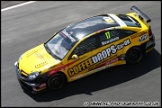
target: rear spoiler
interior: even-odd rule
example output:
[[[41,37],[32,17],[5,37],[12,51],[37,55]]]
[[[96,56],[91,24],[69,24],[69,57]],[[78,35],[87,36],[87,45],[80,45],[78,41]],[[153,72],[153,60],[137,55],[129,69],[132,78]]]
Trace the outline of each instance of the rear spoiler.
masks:
[[[135,6],[132,6],[130,9],[136,12],[139,16],[139,18],[140,18],[144,19],[147,23],[151,22],[151,19],[139,9]]]

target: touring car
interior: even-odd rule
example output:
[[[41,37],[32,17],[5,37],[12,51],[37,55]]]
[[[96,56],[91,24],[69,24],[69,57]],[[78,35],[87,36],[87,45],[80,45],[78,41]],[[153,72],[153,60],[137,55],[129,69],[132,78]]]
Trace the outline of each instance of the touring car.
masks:
[[[132,64],[140,62],[144,55],[153,49],[155,45],[155,39],[154,35],[151,30],[151,26],[150,25],[151,19],[138,8],[135,6],[131,7],[132,12],[125,14],[102,14],[90,17],[75,23],[69,25],[64,28],[53,35],[49,40],[44,43],[39,45],[34,48],[27,51],[23,54],[20,57],[15,63],[14,65],[17,75],[17,77],[22,87],[25,88],[33,93],[37,93],[47,89],[53,90],[62,88],[67,82],[70,82],[100,71],[107,68],[114,66],[126,64]]]

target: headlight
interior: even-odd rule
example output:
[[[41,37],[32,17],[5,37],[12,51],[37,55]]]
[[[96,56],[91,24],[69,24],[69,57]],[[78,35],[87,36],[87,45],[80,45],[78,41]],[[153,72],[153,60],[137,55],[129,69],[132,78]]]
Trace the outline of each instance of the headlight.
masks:
[[[14,66],[17,66],[18,64],[17,60],[14,64]]]
[[[37,78],[40,74],[40,72],[34,72],[32,73],[27,77],[31,80],[33,80]]]

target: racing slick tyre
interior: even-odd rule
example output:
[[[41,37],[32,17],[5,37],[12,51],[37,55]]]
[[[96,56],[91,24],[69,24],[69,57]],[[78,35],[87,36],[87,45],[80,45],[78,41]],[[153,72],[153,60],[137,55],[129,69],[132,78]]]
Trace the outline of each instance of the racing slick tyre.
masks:
[[[54,90],[62,88],[65,84],[66,82],[66,78],[64,74],[60,73],[56,73],[56,74],[51,75],[47,81],[48,88],[51,90]]]
[[[140,47],[133,47],[129,49],[126,54],[126,63],[129,64],[134,64],[140,62],[143,56],[143,55],[142,51]]]

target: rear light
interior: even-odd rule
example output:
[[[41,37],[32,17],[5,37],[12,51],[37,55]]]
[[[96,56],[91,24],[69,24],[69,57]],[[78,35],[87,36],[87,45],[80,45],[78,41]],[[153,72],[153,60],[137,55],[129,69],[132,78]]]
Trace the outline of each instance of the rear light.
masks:
[[[149,29],[149,37],[153,36],[152,35],[152,32],[150,27]]]

